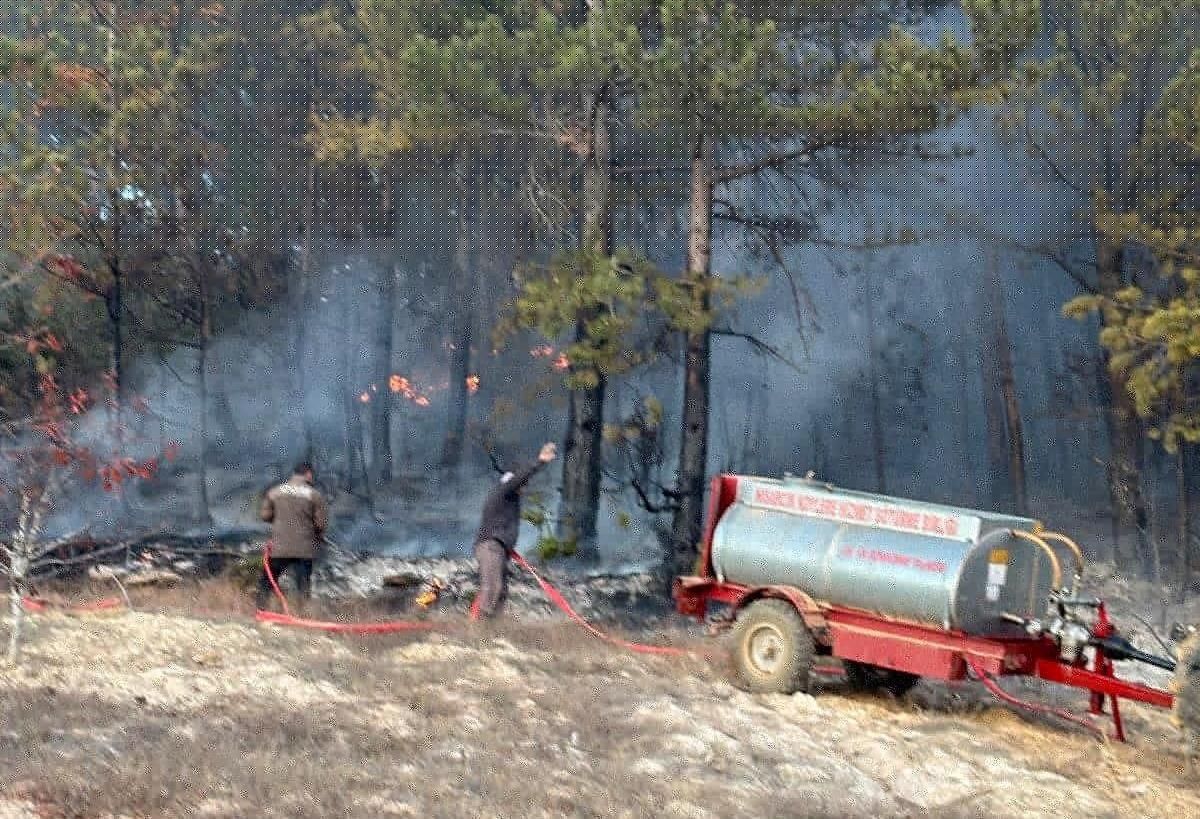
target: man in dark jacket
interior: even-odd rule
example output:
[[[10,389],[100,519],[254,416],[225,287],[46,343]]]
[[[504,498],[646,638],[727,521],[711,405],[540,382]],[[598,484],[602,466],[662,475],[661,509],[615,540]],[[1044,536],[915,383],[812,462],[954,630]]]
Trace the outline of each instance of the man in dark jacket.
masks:
[[[277,582],[283,573],[291,571],[301,598],[305,600],[310,596],[313,565],[327,526],[327,509],[324,499],[314,485],[314,474],[311,464],[304,462],[297,465],[290,480],[271,489],[264,498],[260,512],[261,519],[272,524],[272,542],[269,563],[271,572]],[[259,579],[255,599],[257,608],[264,609],[272,590],[265,568]]]
[[[556,458],[556,445],[547,442],[542,448],[537,460],[517,472],[505,472],[496,488],[491,490],[484,504],[481,523],[475,539],[474,549],[479,569],[479,591],[474,609],[479,617],[489,620],[498,613],[506,593],[507,578],[506,573],[508,557],[515,548],[519,530],[521,491],[541,467]]]

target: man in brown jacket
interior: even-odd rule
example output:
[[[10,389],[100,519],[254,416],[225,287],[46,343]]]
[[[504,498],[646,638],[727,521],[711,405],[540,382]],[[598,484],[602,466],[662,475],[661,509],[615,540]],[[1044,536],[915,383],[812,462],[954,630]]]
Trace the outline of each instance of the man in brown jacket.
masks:
[[[492,619],[503,605],[507,589],[507,561],[516,544],[519,529],[521,492],[528,482],[541,467],[555,459],[557,450],[553,443],[546,443],[540,451],[538,459],[516,472],[506,472],[501,478],[499,484],[492,489],[485,501],[474,549],[479,571],[479,591],[471,612],[474,618]]]
[[[272,541],[269,564],[271,572],[277,581],[284,572],[291,572],[302,600],[307,600],[311,593],[311,580],[313,565],[327,526],[327,509],[324,499],[314,485],[314,474],[311,464],[305,462],[298,464],[289,480],[271,489],[264,498],[260,512],[261,519],[272,524]],[[265,569],[259,578],[255,600],[257,609],[264,609],[273,590]]]

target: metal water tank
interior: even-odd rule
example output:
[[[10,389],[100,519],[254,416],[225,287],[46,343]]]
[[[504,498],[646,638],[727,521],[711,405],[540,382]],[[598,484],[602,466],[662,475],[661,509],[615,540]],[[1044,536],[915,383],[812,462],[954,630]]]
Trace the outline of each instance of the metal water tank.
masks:
[[[712,539],[712,567],[718,579],[747,586],[782,585],[797,587],[816,600],[969,634],[993,636],[1020,635],[1020,627],[1002,618],[1002,614],[1039,618],[1045,616],[1053,579],[1052,559],[1039,544],[1013,534],[1014,530],[1032,532],[1039,526],[1035,520],[844,490],[810,480],[739,477],[736,499],[720,518]]]

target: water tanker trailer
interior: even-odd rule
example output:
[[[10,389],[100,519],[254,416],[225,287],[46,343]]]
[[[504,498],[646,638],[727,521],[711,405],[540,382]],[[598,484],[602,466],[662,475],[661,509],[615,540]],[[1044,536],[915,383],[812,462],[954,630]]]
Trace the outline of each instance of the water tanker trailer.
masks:
[[[1180,662],[1139,651],[1117,632],[1102,601],[1079,596],[1084,566],[1083,551],[1067,536],[1049,531],[1033,519],[849,491],[809,479],[722,475],[714,479],[698,575],[676,578],[674,595],[679,612],[704,619],[712,603],[729,607],[723,622],[732,625],[734,666],[741,683],[751,691],[788,693],[806,690],[818,656],[840,658],[850,684],[902,693],[923,677],[961,681],[970,670],[998,696],[1025,707],[994,684],[996,676],[1031,675],[1089,691],[1091,714],[1111,713],[1117,738],[1124,739],[1119,700],[1126,699],[1171,708],[1177,697],[1169,692],[1117,678],[1113,661],[1135,660],[1175,672],[1178,692],[1200,685],[1200,649],[1184,653]],[[1200,736],[1200,708],[1179,709],[1186,728]]]

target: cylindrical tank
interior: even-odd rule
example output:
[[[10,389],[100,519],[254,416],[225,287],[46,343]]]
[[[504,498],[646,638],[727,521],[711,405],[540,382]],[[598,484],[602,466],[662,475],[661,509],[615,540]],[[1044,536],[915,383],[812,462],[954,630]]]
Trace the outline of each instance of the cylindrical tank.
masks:
[[[712,536],[712,567],[719,580],[751,586],[780,585],[795,586],[817,600],[974,635],[1000,636],[1020,634],[1020,627],[1003,619],[1002,614],[1041,618],[1045,615],[1053,577],[1052,562],[1040,545],[1012,534],[1014,530],[1035,531],[1035,520],[842,490],[808,480],[738,477],[737,499],[723,513]]]

